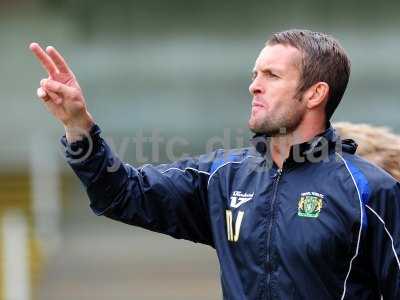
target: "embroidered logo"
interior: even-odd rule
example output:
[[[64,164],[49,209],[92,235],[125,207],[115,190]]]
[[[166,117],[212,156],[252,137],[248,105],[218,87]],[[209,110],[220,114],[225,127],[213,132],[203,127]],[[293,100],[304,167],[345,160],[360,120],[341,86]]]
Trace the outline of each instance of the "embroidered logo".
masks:
[[[243,204],[249,201],[253,198],[254,194],[255,193],[248,194],[250,193],[243,193],[240,191],[235,191],[231,194],[233,195],[230,197],[231,202],[230,203],[230,207],[235,208],[237,208]]]
[[[303,217],[315,218],[319,217],[320,212],[323,206],[323,198],[325,197],[321,194],[314,192],[309,192],[305,193],[302,193],[300,199],[298,203],[298,216]]]

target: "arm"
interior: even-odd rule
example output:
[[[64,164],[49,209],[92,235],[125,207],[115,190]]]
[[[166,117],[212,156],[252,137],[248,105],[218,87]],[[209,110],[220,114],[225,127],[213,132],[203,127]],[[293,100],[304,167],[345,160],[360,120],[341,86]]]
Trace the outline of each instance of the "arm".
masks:
[[[63,139],[70,165],[87,189],[93,211],[99,215],[104,215],[113,219],[171,235],[177,238],[182,238],[213,245],[212,241],[207,201],[207,183],[210,165],[207,159],[189,159],[169,165],[164,165],[156,167],[148,166],[138,170],[120,161],[101,137],[99,128],[94,125],[94,121],[87,109],[86,102],[76,78],[63,58],[54,47],[47,47],[45,52],[37,43],[31,43],[30,48],[48,73],[49,77],[41,81],[37,94],[46,107],[64,126],[66,135]],[[77,153],[83,150],[91,150],[81,153]]]
[[[382,186],[366,206],[366,212],[368,221],[367,244],[369,255],[369,263],[371,264],[372,270],[377,280],[377,284],[384,299],[400,299],[400,206],[400,183],[396,182],[390,187]]]
[[[95,214],[105,216],[129,224],[138,226],[175,237],[202,243],[213,246],[207,199],[207,183],[209,176],[209,172],[213,156],[207,155],[196,158],[190,158],[173,163],[158,166],[146,165],[139,170],[120,161],[107,144],[100,136],[100,129],[95,125],[90,132],[90,148],[87,140],[73,143],[69,145],[65,137],[61,140],[66,148],[66,154],[69,164],[84,185],[90,200],[90,205]],[[86,156],[89,147],[91,152],[87,158],[82,160],[82,156]],[[73,156],[70,152],[80,152],[79,156]],[[79,146],[86,151],[78,151]],[[68,150],[73,147],[73,151]]]

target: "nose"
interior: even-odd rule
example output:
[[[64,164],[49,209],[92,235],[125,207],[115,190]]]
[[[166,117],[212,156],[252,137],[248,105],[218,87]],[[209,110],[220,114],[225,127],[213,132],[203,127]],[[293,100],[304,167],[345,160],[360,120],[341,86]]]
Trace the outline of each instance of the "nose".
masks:
[[[263,88],[257,76],[251,83],[249,86],[249,91],[251,95],[254,95],[259,94],[263,92]]]

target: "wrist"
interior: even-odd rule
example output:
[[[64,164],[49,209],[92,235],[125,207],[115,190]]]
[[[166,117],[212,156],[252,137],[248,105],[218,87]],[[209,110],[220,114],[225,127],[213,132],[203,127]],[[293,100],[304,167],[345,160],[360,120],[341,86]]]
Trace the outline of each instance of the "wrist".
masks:
[[[78,121],[73,122],[69,122],[65,124],[64,125],[65,132],[68,143],[72,143],[82,139],[89,136],[91,128],[92,128],[95,123],[93,119],[89,113],[88,113],[86,117]]]

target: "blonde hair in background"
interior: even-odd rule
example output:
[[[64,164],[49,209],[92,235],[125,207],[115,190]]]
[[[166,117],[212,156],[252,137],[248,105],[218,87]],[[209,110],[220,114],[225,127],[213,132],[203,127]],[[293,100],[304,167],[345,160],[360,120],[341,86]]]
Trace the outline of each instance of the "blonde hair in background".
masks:
[[[367,160],[377,165],[385,170],[398,180],[400,180],[400,136],[395,134],[387,127],[378,127],[367,124],[357,124],[346,122],[333,123],[333,126],[341,137],[343,139],[351,138],[351,139],[355,140],[358,145],[357,151],[356,153]]]

